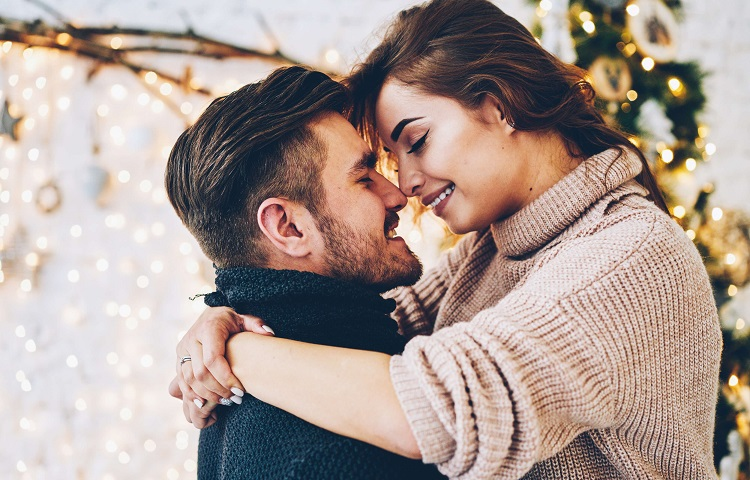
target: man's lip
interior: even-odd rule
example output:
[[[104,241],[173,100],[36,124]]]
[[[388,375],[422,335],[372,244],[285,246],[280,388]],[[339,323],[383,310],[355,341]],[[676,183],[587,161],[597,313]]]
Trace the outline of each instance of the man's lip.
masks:
[[[428,206],[437,198],[449,187],[454,184],[448,183],[440,189],[426,196],[422,196],[421,202],[424,206]]]

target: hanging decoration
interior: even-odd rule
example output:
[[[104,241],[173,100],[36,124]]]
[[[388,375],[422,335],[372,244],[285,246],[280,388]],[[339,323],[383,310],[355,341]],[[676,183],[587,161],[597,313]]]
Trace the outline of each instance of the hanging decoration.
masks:
[[[18,125],[22,118],[18,117],[14,117],[11,113],[11,108],[7,98],[3,104],[2,112],[0,115],[0,135],[8,135],[12,140],[17,141],[18,139]]]
[[[594,0],[596,3],[606,8],[612,9],[616,9],[624,7],[626,0]]]
[[[636,46],[643,54],[658,62],[669,62],[675,59],[678,48],[679,26],[672,11],[660,0],[636,0],[627,7],[637,14],[627,14],[627,27],[631,33]]]
[[[624,59],[601,56],[596,59],[591,65],[589,69],[592,79],[592,84],[598,96],[605,100],[618,102],[625,101],[627,93],[631,89],[632,83],[632,76],[629,68]]]
[[[36,205],[39,211],[46,214],[53,213],[59,209],[62,203],[62,195],[61,190],[57,183],[54,179],[51,179],[40,186],[36,194]]]

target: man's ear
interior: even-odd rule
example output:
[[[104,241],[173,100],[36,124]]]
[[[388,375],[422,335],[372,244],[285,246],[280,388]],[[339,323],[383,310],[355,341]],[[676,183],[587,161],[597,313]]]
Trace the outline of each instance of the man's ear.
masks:
[[[299,258],[310,255],[313,250],[312,233],[315,224],[308,210],[297,203],[284,198],[267,198],[260,206],[257,213],[257,219],[260,229],[273,246],[282,253],[289,256]]]

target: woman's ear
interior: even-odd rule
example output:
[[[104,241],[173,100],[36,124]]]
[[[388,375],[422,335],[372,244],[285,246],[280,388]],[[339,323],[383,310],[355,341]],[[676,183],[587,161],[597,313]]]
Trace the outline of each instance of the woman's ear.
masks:
[[[260,206],[257,213],[257,221],[262,232],[274,248],[283,254],[297,258],[308,256],[313,250],[313,243],[312,239],[313,233],[317,231],[311,215],[308,210],[297,203],[281,198],[267,198]]]
[[[515,125],[503,112],[503,106],[495,96],[489,93],[485,93],[479,108],[481,113],[482,119],[487,123],[500,125],[506,133],[512,133],[515,129]]]

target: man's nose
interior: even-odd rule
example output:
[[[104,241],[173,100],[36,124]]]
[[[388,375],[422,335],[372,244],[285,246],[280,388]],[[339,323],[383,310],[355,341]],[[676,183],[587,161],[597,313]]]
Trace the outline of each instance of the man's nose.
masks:
[[[378,173],[374,181],[378,194],[382,199],[387,210],[396,212],[399,211],[405,207],[407,203],[407,199],[403,192],[394,184],[383,176]]]

